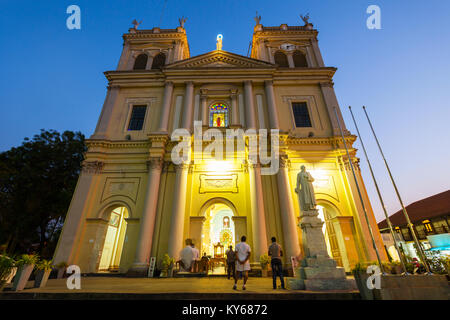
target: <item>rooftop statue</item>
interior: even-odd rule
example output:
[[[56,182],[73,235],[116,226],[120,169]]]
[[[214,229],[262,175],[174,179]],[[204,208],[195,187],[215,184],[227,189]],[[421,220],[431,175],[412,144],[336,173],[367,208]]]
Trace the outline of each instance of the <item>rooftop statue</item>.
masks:
[[[217,35],[216,50],[222,50],[222,42],[223,38],[222,34],[218,34],[220,35]]]
[[[255,15],[254,19],[256,23],[256,25],[259,25],[261,20],[261,16],[258,16],[258,12],[256,10],[256,17]]]
[[[300,18],[302,19],[305,24],[306,25],[310,24],[309,21],[310,18],[309,13],[304,16],[300,14]]]
[[[182,17],[178,19],[180,26],[180,27],[184,28],[184,25],[187,20],[187,18],[183,16]]]
[[[142,20],[139,22],[138,23],[136,19],[135,18],[132,22],[132,24],[135,26],[133,27],[136,31],[138,27],[142,22]]]

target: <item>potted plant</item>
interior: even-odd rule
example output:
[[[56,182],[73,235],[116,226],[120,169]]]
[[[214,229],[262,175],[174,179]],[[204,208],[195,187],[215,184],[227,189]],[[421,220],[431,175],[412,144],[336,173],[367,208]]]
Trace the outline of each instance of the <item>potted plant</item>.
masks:
[[[40,288],[45,287],[46,284],[52,269],[52,261],[45,260],[41,260],[43,261],[38,262],[36,266],[37,270],[35,276],[34,288]]]
[[[17,291],[23,290],[31,274],[38,259],[38,256],[31,254],[23,254],[17,262],[18,270],[16,275],[14,279],[12,290]]]
[[[266,254],[264,254],[260,256],[260,262],[262,273],[262,277],[266,277],[268,276],[268,272],[269,256]]]
[[[368,274],[367,273],[367,268],[369,265],[373,265],[377,263],[375,262],[370,262],[368,263],[357,263],[355,266],[352,270],[352,274],[354,275],[355,281],[359,290],[360,293],[363,300],[375,300],[379,295],[376,294],[378,289],[369,289],[367,285],[367,281],[370,275]]]
[[[68,266],[66,262],[61,262],[57,264],[56,263],[55,267],[57,270],[57,279],[61,279],[65,277],[67,266]]]
[[[12,279],[11,275],[13,272],[14,267],[15,269],[15,264],[13,259],[5,255],[0,255],[0,292],[2,291],[5,286]]]
[[[165,254],[162,261],[162,268],[161,272],[160,277],[172,277],[173,275],[173,268],[175,261],[175,259],[170,257],[168,254]]]
[[[394,274],[401,274],[405,271],[402,268],[401,263],[398,261],[392,261],[391,264],[391,273]]]

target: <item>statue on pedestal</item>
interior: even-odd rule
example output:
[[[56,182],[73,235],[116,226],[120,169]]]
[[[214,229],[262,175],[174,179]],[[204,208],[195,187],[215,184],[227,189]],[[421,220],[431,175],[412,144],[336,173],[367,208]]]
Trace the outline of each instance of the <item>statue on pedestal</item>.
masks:
[[[310,291],[325,290],[348,290],[354,288],[354,283],[346,279],[345,269],[337,266],[336,261],[331,258],[328,254],[324,235],[322,231],[323,222],[318,216],[317,204],[312,183],[315,180],[302,164],[301,169],[297,176],[297,183],[295,191],[298,195],[298,199],[300,207],[300,220],[299,225],[302,230],[302,247],[304,259],[302,259],[296,278],[288,280],[288,285],[291,289],[312,290]]]
[[[316,204],[317,206],[314,190],[312,183],[314,179],[306,169],[303,164],[300,171],[297,176],[297,185],[295,191],[298,195],[298,199],[300,206],[301,211],[307,211],[316,209]]]

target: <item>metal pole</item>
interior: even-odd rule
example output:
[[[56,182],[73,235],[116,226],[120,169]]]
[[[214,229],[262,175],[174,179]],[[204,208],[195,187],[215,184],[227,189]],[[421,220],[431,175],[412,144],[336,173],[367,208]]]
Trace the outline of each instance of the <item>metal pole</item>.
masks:
[[[409,216],[404,205],[397,187],[392,175],[389,167],[376,135],[368,115],[365,106],[363,106],[363,109],[371,129],[374,136],[383,159],[393,185],[398,199],[400,203],[406,220],[409,228],[411,232],[415,243],[417,247],[422,260],[427,270],[427,274],[431,274],[431,272],[421,245],[417,238],[412,224],[409,218]]]
[[[387,223],[392,237],[394,242],[395,247],[400,259],[405,275],[409,275],[406,268],[406,264],[403,256],[399,248],[396,240],[394,231],[390,220],[380,191],[368,156],[358,127],[352,111],[351,106],[349,108],[355,127],[356,128],[365,157],[368,164],[371,175],[376,188],[377,193],[386,218]]]
[[[358,193],[361,203],[364,212],[365,218],[371,238],[373,247],[376,253],[377,259],[382,273],[385,274],[384,270],[375,241],[372,230],[364,203],[359,185],[357,179],[353,166],[351,158],[346,144],[345,139],[337,112],[336,107],[334,107],[334,110],[336,117],[338,125],[343,141],[349,162],[353,175]]]

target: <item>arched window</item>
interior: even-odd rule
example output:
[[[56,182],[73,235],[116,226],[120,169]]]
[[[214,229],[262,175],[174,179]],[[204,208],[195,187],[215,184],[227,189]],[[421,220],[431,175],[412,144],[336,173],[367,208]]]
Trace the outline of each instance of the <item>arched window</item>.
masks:
[[[275,63],[280,67],[289,67],[289,65],[287,57],[283,52],[279,51],[277,51],[274,56]]]
[[[164,53],[159,53],[159,54],[155,56],[153,60],[151,69],[159,69],[165,65],[165,61],[166,57]]]
[[[209,119],[210,119],[209,123],[210,127],[228,127],[228,108],[225,104],[219,103],[214,103],[210,108],[210,114]]]
[[[145,70],[146,68],[148,57],[147,55],[143,53],[138,56],[137,57],[134,64],[133,70]]]
[[[295,52],[294,50],[293,56],[294,66],[297,67],[308,67],[307,60],[306,61],[306,56],[301,52],[297,50]]]

